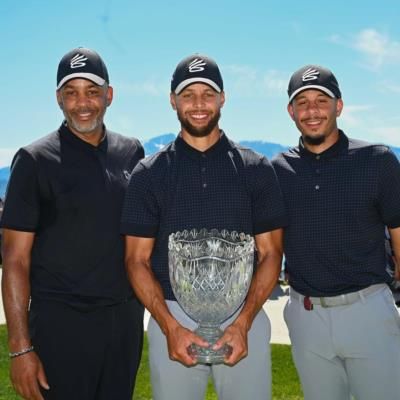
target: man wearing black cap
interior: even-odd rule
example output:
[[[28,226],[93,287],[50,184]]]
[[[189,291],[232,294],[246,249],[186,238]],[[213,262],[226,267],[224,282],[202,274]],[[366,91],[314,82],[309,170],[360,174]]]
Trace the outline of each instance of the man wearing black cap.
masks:
[[[138,296],[152,315],[148,328],[153,398],[157,400],[199,400],[204,398],[210,374],[220,400],[271,399],[270,353],[269,348],[270,325],[262,306],[274,287],[279,276],[282,253],[282,228],[287,222],[280,190],[273,170],[266,158],[230,141],[218,125],[221,109],[225,100],[222,78],[218,67],[213,60],[203,55],[195,54],[179,62],[172,79],[170,100],[181,124],[181,131],[176,140],[155,155],[141,161],[133,171],[122,215],[122,231],[126,236],[127,251],[126,258],[129,278]],[[225,365],[196,365],[196,356],[187,350],[192,343],[208,347],[205,341],[193,333],[196,323],[186,315],[175,299],[169,279],[168,260],[168,236],[178,231],[202,228],[244,232],[255,236],[258,254],[258,262],[244,307],[224,324],[225,334],[214,346],[220,349],[225,342],[233,348],[232,354],[225,357]]]
[[[287,271],[291,288],[290,298],[284,312],[290,335],[294,360],[301,379],[305,400],[344,400],[354,396],[357,400],[398,399],[400,392],[400,317],[387,284],[391,279],[386,270],[384,231],[388,225],[396,255],[400,253],[400,164],[389,148],[383,145],[375,145],[349,138],[337,126],[337,118],[342,113],[343,103],[337,80],[329,69],[314,65],[307,65],[294,73],[290,80],[288,90],[289,98],[288,111],[301,134],[299,145],[276,157],[273,162],[289,213],[290,224],[285,230],[284,248]]]
[[[120,215],[125,191],[131,171],[144,154],[142,147],[138,140],[114,133],[105,128],[103,120],[107,108],[112,102],[113,94],[105,64],[96,52],[85,48],[77,48],[67,53],[60,62],[57,75],[57,101],[66,119],[57,131],[19,150],[14,158],[1,225],[3,229],[3,297],[8,329],[12,382],[17,392],[26,399],[89,400],[131,399],[141,352],[143,329],[143,308],[135,298],[126,276],[124,265],[124,241],[119,232]]]

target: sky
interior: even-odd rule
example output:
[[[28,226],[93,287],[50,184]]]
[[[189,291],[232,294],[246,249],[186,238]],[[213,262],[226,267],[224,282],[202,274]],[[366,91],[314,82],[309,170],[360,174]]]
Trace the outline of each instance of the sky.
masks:
[[[207,54],[216,60],[223,76],[226,98],[220,125],[232,140],[260,140],[288,145],[297,145],[299,134],[287,113],[287,85],[292,73],[305,64],[317,64],[330,68],[337,77],[343,95],[344,111],[338,122],[340,128],[354,138],[400,146],[400,23],[400,0],[380,2],[365,0],[322,2],[307,1],[233,0],[174,1],[166,0],[57,0],[0,0],[0,66],[2,92],[0,98],[2,129],[0,148],[0,167],[8,165],[17,149],[57,129],[63,119],[55,98],[57,65],[64,54],[75,47],[83,46],[95,49],[106,62],[114,92],[114,99],[106,114],[105,121],[109,129],[146,141],[156,136],[179,131],[179,123],[169,103],[170,80],[175,67],[182,58],[194,53]]]

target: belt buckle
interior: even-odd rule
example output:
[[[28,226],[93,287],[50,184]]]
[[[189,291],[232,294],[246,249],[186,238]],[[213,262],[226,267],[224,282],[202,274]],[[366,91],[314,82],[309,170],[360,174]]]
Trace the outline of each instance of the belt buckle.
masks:
[[[313,304],[309,296],[304,296],[303,302],[304,308],[308,311],[314,310],[313,309]]]
[[[321,307],[326,308],[330,306],[326,303],[326,301],[324,297],[323,297],[320,298],[320,303]]]

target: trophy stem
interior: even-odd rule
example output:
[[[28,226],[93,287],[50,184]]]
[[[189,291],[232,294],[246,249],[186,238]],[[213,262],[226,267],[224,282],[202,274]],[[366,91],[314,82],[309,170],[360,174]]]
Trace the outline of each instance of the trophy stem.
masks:
[[[199,363],[204,364],[219,364],[224,362],[225,356],[229,354],[233,349],[228,345],[223,346],[222,348],[217,351],[212,350],[212,347],[216,342],[223,334],[223,332],[218,326],[200,325],[195,331],[196,334],[204,339],[211,345],[207,348],[205,348],[192,344],[190,351],[195,354]]]

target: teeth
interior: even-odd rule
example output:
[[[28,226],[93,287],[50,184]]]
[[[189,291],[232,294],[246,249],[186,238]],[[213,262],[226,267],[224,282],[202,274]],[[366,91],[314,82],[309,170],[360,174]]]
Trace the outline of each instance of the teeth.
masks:
[[[202,119],[207,117],[207,115],[205,114],[192,114],[191,117],[195,119]]]

